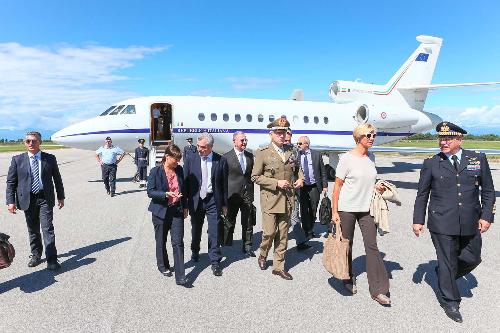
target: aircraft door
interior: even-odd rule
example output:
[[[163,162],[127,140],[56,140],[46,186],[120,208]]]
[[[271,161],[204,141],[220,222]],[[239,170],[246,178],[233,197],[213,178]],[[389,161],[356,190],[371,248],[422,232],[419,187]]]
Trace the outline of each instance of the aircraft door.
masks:
[[[150,126],[151,130],[150,134],[151,138],[151,143],[154,145],[164,145],[169,144],[172,140],[172,105],[167,103],[155,103],[151,105],[151,122]]]

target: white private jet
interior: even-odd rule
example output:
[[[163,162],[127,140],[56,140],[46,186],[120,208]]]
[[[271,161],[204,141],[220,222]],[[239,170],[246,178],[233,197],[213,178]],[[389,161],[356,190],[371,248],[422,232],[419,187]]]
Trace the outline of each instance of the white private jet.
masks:
[[[151,164],[158,158],[163,145],[172,142],[183,147],[187,138],[193,137],[202,132],[214,134],[216,151],[225,152],[232,148],[232,133],[239,130],[245,132],[249,140],[248,149],[253,150],[270,142],[266,125],[277,117],[286,116],[295,135],[308,135],[312,143],[311,147],[329,155],[331,166],[336,167],[338,154],[353,147],[352,130],[359,124],[368,122],[376,126],[378,135],[375,144],[379,145],[431,130],[441,121],[441,117],[423,110],[428,91],[435,88],[500,84],[496,82],[430,85],[442,43],[442,38],[427,36],[418,36],[419,46],[385,86],[336,80],[330,86],[330,95],[335,103],[304,101],[302,91],[295,92],[291,100],[277,100],[186,96],[159,96],[128,99],[115,104],[98,116],[67,127],[55,133],[52,137],[53,141],[66,146],[90,150],[94,150],[103,143],[105,137],[111,136],[115,144],[127,151],[133,151],[137,145],[137,140],[144,137],[151,150]],[[373,151],[431,152],[433,149],[374,147]]]

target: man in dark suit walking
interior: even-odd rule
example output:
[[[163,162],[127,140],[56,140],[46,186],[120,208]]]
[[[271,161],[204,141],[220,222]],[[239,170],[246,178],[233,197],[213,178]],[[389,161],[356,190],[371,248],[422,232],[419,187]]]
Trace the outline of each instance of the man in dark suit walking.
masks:
[[[327,177],[324,164],[320,153],[310,149],[310,139],[306,136],[300,136],[297,144],[300,151],[300,159],[301,165],[304,175],[304,185],[300,190],[300,206],[301,210],[302,226],[306,235],[306,239],[309,240],[317,236],[313,232],[317,209],[320,199],[320,193],[326,194],[328,187]]]
[[[60,268],[57,258],[57,251],[55,243],[55,236],[53,222],[53,208],[55,204],[54,184],[56,189],[59,209],[63,208],[65,196],[63,184],[55,156],[41,151],[40,146],[42,141],[40,132],[28,132],[24,141],[27,148],[27,152],[13,157],[9,168],[7,177],[6,202],[9,212],[13,214],[19,209],[24,210],[28,230],[31,252],[29,267],[34,267],[40,264],[43,249],[40,228],[42,228],[48,270],[56,270]]]
[[[222,276],[220,243],[221,245],[222,225],[221,214],[227,215],[228,200],[227,193],[227,163],[225,157],[218,154],[212,151],[214,140],[212,135],[208,133],[203,133],[198,136],[197,145],[198,153],[187,155],[184,164],[184,176],[188,199],[188,207],[192,225],[192,241],[191,245],[192,255],[192,260],[195,262],[199,261],[199,255],[202,229],[205,217],[206,215],[208,222],[208,252],[214,276]]]
[[[437,256],[438,264],[436,271],[438,276],[439,300],[447,316],[457,322],[463,322],[459,309],[461,299],[456,280],[469,273],[478,266],[481,261],[482,233],[487,231],[494,219],[495,207],[495,193],[491,173],[486,156],[482,153],[466,150],[461,148],[463,137],[467,132],[458,126],[449,122],[441,122],[436,128],[440,149],[440,153],[424,161],[421,171],[417,195],[414,208],[413,231],[417,237],[422,233],[428,203],[428,226]]]
[[[224,246],[232,246],[233,236],[238,211],[241,211],[242,239],[243,243],[242,251],[250,257],[256,256],[252,249],[253,222],[250,221],[250,212],[254,199],[254,185],[250,178],[254,163],[253,154],[245,150],[247,145],[247,138],[244,132],[238,131],[233,134],[233,140],[234,148],[227,152],[224,156],[227,160],[228,170],[228,213],[227,220],[230,224],[224,225]]]

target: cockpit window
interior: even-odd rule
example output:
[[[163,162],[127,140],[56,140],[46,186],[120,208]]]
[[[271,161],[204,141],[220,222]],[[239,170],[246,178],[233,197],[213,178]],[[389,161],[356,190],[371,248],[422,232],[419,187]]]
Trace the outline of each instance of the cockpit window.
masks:
[[[133,105],[129,105],[119,114],[136,114],[135,106]]]
[[[125,106],[126,105],[121,105],[119,106],[111,112],[110,111],[109,115],[117,115]]]
[[[107,109],[107,110],[100,114],[100,116],[104,116],[106,115],[113,110],[116,106],[117,105],[112,105],[112,106]]]

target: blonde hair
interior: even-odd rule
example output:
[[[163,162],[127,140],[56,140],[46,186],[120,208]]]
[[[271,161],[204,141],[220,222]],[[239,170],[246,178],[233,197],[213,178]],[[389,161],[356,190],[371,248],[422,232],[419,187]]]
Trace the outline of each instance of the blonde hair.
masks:
[[[365,123],[365,124],[358,125],[353,131],[353,137],[356,143],[357,143],[361,140],[362,136],[373,131],[374,132],[376,132],[376,128],[373,125]]]

